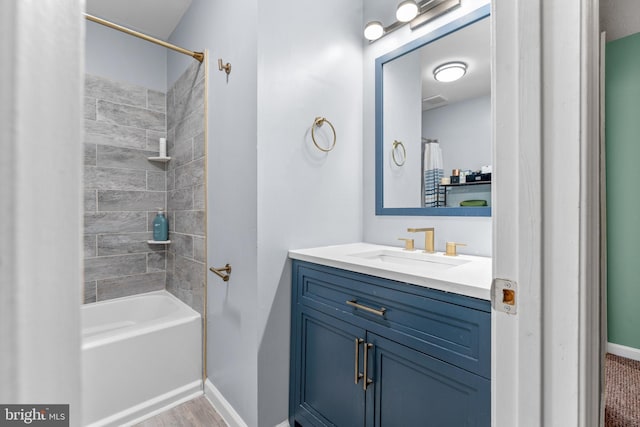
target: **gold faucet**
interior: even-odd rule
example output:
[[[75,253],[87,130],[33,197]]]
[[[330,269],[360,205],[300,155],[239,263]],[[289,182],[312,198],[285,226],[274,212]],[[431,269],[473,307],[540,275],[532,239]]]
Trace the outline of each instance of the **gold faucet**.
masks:
[[[425,241],[424,252],[429,253],[435,253],[434,245],[434,241],[435,229],[432,227],[428,228],[408,228],[407,231],[410,232],[425,232]]]

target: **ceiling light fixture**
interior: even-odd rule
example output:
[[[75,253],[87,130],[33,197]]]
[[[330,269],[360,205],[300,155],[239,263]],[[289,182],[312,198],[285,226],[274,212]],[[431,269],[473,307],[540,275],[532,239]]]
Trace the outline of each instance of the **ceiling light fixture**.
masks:
[[[467,66],[465,63],[457,61],[443,64],[435,68],[433,72],[435,80],[442,82],[452,82],[458,80],[466,74]]]
[[[409,23],[411,30],[415,29],[461,5],[461,0],[425,0],[418,2],[411,0],[404,0],[398,4],[396,11],[396,17],[397,21],[386,27],[380,21],[376,20],[367,23],[364,30],[364,37],[371,41],[374,41],[387,34]]]
[[[397,20],[401,22],[408,22],[415,18],[418,14],[419,10],[418,4],[413,0],[404,0],[397,6],[396,15]]]

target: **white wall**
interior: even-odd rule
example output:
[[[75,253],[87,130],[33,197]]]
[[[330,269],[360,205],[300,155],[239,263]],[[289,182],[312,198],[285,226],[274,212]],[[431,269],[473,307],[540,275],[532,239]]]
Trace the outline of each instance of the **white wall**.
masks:
[[[259,3],[258,54],[258,244],[259,399],[258,416],[260,426],[272,426],[286,418],[288,402],[290,283],[290,264],[287,260],[287,249],[360,241],[362,237],[362,0],[324,0],[321,5],[311,0],[274,0]],[[335,126],[337,142],[334,150],[325,154],[316,149],[309,135],[311,125],[316,116],[324,116]],[[313,12],[301,16],[301,10]]]
[[[429,23],[413,32],[406,26],[372,43],[365,46],[364,53],[364,165],[364,240],[375,243],[397,245],[399,237],[407,237],[406,227],[435,227],[436,250],[444,251],[446,241],[456,241],[468,244],[459,252],[490,256],[492,252],[491,243],[491,218],[479,217],[470,218],[460,217],[421,217],[375,216],[375,142],[374,64],[376,58],[393,50],[411,40],[418,38],[455,19],[489,3],[487,0],[467,0],[457,9]]]
[[[163,92],[167,91],[167,49],[143,40],[87,20],[86,25],[86,36],[85,69],[87,73],[105,77],[113,80],[135,84]]]
[[[82,282],[82,218],[82,137],[83,43],[84,23],[81,14],[84,2],[77,0],[44,0],[36,2],[10,1],[0,3],[0,51],[4,52],[0,66],[0,159],[0,229],[2,236],[0,254],[0,403],[70,404],[71,426],[80,426],[80,309]]]
[[[443,157],[444,172],[445,176],[449,176],[454,168],[476,170],[480,170],[483,165],[491,165],[492,161],[491,120],[491,96],[483,96],[462,101],[434,109],[424,111],[422,117],[422,136],[439,139]]]
[[[384,91],[383,108],[385,112],[383,132],[383,145],[384,203],[384,207],[420,207],[423,196],[421,192],[422,186],[421,138],[422,132],[422,95],[421,60],[420,55],[405,55],[384,65],[383,82]],[[406,162],[400,167],[393,161],[392,148],[395,140],[400,141],[404,144],[406,152]],[[401,156],[400,149],[396,149],[396,156]],[[395,158],[401,162],[400,157]]]

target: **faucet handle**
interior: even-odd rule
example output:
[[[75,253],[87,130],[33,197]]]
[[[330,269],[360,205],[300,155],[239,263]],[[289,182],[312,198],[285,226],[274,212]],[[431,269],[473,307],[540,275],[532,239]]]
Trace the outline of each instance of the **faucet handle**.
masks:
[[[405,245],[404,250],[409,251],[413,251],[415,250],[414,243],[414,239],[406,238],[400,238],[397,240],[400,240],[405,241]]]
[[[444,255],[449,256],[457,256],[457,246],[466,246],[466,244],[453,242],[446,242],[446,251]]]

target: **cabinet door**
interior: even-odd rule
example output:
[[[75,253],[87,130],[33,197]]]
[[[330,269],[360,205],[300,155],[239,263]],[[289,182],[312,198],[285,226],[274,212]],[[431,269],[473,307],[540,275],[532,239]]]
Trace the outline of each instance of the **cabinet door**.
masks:
[[[365,331],[345,322],[312,310],[306,310],[300,314],[299,344],[297,378],[294,417],[300,425],[352,427],[364,426],[365,398],[361,379],[356,383],[355,376],[361,371],[363,364],[362,356],[363,342],[356,346],[356,340],[364,341]],[[356,362],[359,368],[356,372]]]
[[[386,427],[425,426],[443,427],[474,426],[490,426],[490,381],[410,348],[368,332],[366,342],[374,345],[369,351],[367,374],[374,382],[367,388],[367,426]]]

